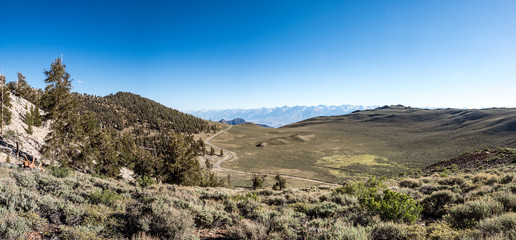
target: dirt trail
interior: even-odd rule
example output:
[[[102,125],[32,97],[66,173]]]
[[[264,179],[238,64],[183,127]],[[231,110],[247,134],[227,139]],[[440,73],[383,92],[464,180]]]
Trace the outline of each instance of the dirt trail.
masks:
[[[213,166],[213,171],[223,171],[232,172],[251,175],[254,174],[270,176],[275,176],[278,174],[271,174],[256,172],[250,172],[230,169],[221,167],[221,165],[223,162],[231,160],[237,156],[235,153],[228,150],[215,145],[211,143],[211,140],[221,134],[226,132],[231,129],[234,125],[230,125],[227,129],[225,129],[206,139],[205,142],[208,145],[215,148],[219,148],[223,150],[223,152],[228,153],[224,157],[218,160]],[[317,183],[330,185],[339,186],[339,184],[328,182],[308,178],[279,174],[283,177],[293,179],[300,180]]]

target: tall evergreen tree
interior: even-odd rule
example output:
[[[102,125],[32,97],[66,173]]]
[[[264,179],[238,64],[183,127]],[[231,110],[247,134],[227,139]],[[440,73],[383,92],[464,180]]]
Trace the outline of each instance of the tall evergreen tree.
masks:
[[[66,66],[62,63],[60,58],[56,58],[51,65],[50,70],[44,72],[46,77],[45,82],[47,85],[44,92],[42,102],[45,109],[48,113],[46,117],[52,119],[51,131],[46,138],[46,144],[43,150],[44,156],[58,161],[63,165],[69,165],[71,161],[77,159],[81,146],[79,136],[81,136],[79,125],[79,117],[77,109],[77,103],[70,93],[72,80],[70,75],[66,70]]]
[[[42,120],[37,103],[32,109],[33,109],[31,115],[32,113],[33,122],[34,126],[39,127],[43,126],[42,125]]]
[[[2,86],[0,94],[2,94],[0,113],[0,123],[2,126],[2,132],[4,126],[10,124],[12,114],[10,110],[11,106],[10,96],[8,88],[5,86],[6,80],[5,76],[4,75],[0,75],[0,83]]]

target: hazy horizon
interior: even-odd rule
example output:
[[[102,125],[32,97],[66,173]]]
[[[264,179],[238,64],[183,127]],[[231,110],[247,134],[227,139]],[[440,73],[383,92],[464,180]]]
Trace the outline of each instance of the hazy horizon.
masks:
[[[50,1],[20,1],[3,3],[0,18],[0,62],[8,81],[15,81],[17,72],[22,72],[33,87],[45,88],[43,70],[49,68],[52,61],[62,55],[73,80],[74,91],[102,96],[120,91],[133,92],[181,111],[268,108],[284,106],[350,105],[379,106],[400,104],[413,107],[464,108],[516,107],[516,69],[513,65],[516,61],[516,1],[440,1],[267,1],[253,2],[227,1],[222,2],[202,1],[174,2],[166,1],[94,1],[80,2]]]

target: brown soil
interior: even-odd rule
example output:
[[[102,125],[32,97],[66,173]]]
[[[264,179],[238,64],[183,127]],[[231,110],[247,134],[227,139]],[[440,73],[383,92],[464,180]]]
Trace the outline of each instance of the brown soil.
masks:
[[[440,168],[445,168],[449,167],[454,164],[460,169],[469,169],[490,168],[499,165],[503,165],[512,163],[516,161],[516,153],[514,150],[506,149],[499,149],[495,150],[485,150],[477,152],[471,153],[466,153],[459,156],[459,157],[437,163],[429,166],[424,169],[425,172],[430,172]]]

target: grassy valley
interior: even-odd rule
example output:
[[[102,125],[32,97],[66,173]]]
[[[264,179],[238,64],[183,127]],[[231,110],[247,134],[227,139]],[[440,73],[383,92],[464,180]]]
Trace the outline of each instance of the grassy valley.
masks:
[[[491,147],[516,147],[516,109],[490,109],[476,110],[444,109],[432,110],[409,108],[401,106],[390,106],[373,110],[359,111],[342,116],[320,117],[310,119],[276,129],[269,129],[250,124],[234,126],[231,130],[214,139],[213,143],[236,153],[237,158],[224,164],[224,167],[240,170],[292,175],[337,182],[354,177],[381,176],[394,176],[400,173],[424,167],[469,151]]]

